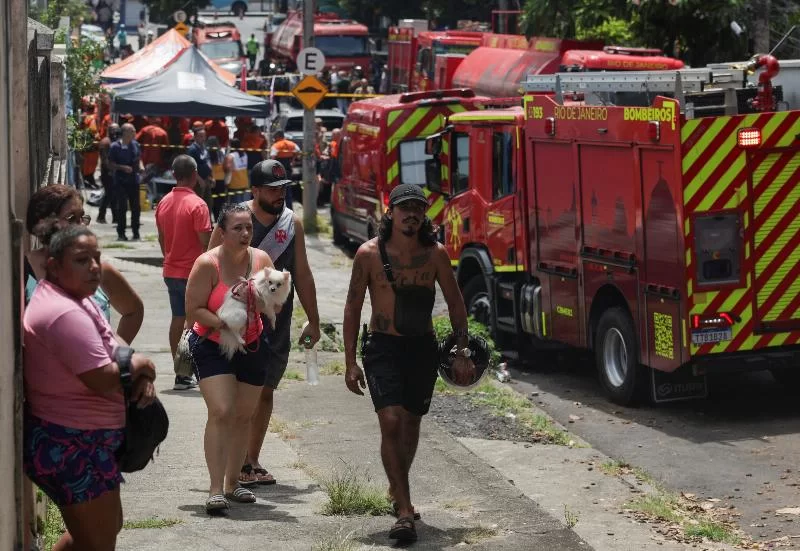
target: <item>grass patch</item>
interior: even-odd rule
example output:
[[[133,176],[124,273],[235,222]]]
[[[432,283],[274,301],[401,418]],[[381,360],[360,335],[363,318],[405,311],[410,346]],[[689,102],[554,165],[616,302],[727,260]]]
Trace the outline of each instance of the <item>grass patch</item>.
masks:
[[[344,471],[337,471],[328,477],[323,479],[321,484],[329,499],[324,505],[322,511],[324,515],[348,516],[365,515],[378,516],[388,514],[392,511],[391,506],[385,490],[374,485],[368,475],[360,472],[348,465]]]
[[[479,543],[487,539],[497,536],[497,530],[488,527],[480,526],[468,528],[465,532],[462,541],[465,543],[470,545]]]
[[[332,360],[327,363],[322,367],[320,371],[322,375],[333,375],[337,376],[344,375],[346,370],[346,366],[342,361],[336,360]]]
[[[156,234],[147,234],[143,236],[143,241],[146,242],[158,242],[158,235]]]
[[[125,521],[123,525],[123,529],[158,529],[170,527],[184,522],[181,519],[152,517],[139,520]]]
[[[715,542],[726,543],[737,545],[741,542],[741,538],[734,533],[729,527],[721,523],[711,520],[703,520],[696,524],[690,523],[685,526],[685,535],[689,537],[701,537]]]
[[[288,380],[303,381],[305,380],[305,376],[299,371],[294,369],[287,369],[284,374],[283,378]]]
[[[308,465],[305,461],[297,460],[288,465],[288,467],[293,469],[305,471],[308,467]]]
[[[103,245],[102,248],[105,249],[122,249],[129,250],[134,249],[134,247],[123,242],[111,242]]]
[[[664,493],[655,494],[643,496],[629,502],[626,506],[627,508],[645,515],[651,518],[675,523],[679,523],[683,520],[679,508],[679,504],[677,498],[671,495]]]
[[[626,461],[622,460],[612,460],[603,462],[599,467],[601,471],[610,476],[618,476],[633,475],[638,482],[644,484],[648,484],[660,490],[662,489],[657,482],[652,477],[652,476],[643,469],[632,465]]]
[[[517,422],[545,442],[560,445],[569,445],[574,441],[568,433],[556,427],[549,418],[542,414],[535,413],[529,400],[515,391],[507,387],[496,385],[490,381],[486,381],[475,389],[468,392],[473,403],[487,407],[494,415],[504,416],[508,413],[515,414]],[[439,386],[447,389],[443,382]]]
[[[277,418],[273,414],[269,427],[269,431],[278,435],[281,439],[286,440],[292,439],[296,438],[296,434],[293,430],[290,424]]]
[[[579,519],[579,515],[569,509],[568,505],[564,504],[564,517],[567,527],[571,529],[575,527],[578,523]]]
[[[324,218],[318,214],[316,217],[316,231],[315,233],[321,236],[327,236],[332,237],[332,227],[328,220]]]
[[[66,527],[61,516],[60,511],[54,502],[48,501],[44,530],[44,551],[50,551],[66,531]]]
[[[317,540],[312,546],[312,551],[355,551],[359,547],[358,543],[352,540],[352,538],[354,531],[345,534],[341,528],[336,534],[327,535]]]
[[[460,512],[466,512],[472,509],[473,505],[471,501],[465,500],[453,500],[455,501],[446,502],[441,505],[445,509],[452,510]]]
[[[452,387],[448,386],[441,377],[437,377],[434,388],[434,392],[446,395],[450,394],[454,394],[455,392]]]

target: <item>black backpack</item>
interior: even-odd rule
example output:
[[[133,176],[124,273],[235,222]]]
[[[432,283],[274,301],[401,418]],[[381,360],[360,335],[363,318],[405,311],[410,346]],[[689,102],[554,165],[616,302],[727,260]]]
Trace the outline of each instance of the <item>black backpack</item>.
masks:
[[[144,408],[139,408],[136,403],[130,401],[132,385],[129,369],[124,369],[121,375],[126,405],[126,426],[124,430],[124,441],[116,453],[117,464],[122,472],[130,473],[144,469],[157,452],[160,443],[164,441],[167,435],[169,426],[169,419],[165,409],[159,399],[155,398],[154,402]]]

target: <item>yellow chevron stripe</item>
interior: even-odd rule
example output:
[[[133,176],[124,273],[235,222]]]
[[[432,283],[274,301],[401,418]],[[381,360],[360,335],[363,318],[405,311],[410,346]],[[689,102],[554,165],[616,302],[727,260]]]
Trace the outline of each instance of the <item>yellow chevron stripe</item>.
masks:
[[[427,198],[431,195],[432,192],[426,187],[424,187],[422,188],[424,196]]]
[[[746,157],[744,152],[742,151],[731,164],[729,168],[717,181],[712,188],[707,191],[704,198],[695,209],[695,212],[703,212],[709,210],[722,193],[728,188],[733,180],[745,169],[746,163]]]
[[[426,213],[428,218],[432,220],[436,219],[443,209],[445,205],[445,201],[443,196],[439,196],[428,209]]]
[[[706,130],[692,148],[687,152],[682,161],[682,171],[685,175],[697,160],[709,146],[711,142],[722,129],[728,121],[730,117],[720,117]]]
[[[735,129],[707,161],[688,185],[686,185],[684,192],[684,204],[688,204],[692,198],[702,187],[706,183],[709,176],[734,149],[737,145],[737,135]],[[744,127],[751,126],[757,119],[759,115],[750,115],[745,117],[739,127]],[[721,126],[710,137],[709,141],[715,137],[720,131]],[[730,119],[730,117],[722,117],[723,121],[723,127]],[[702,141],[711,133],[711,129],[704,134]],[[703,147],[704,151],[708,146],[707,142]],[[695,147],[691,149],[690,154],[695,151]],[[743,151],[741,155],[743,163],[744,159]],[[721,193],[724,189],[720,189],[717,193]],[[716,124],[717,120],[712,126],[712,129]]]
[[[524,265],[502,265],[500,266],[494,266],[494,271],[499,272],[515,272],[524,270]]]
[[[428,136],[433,134],[437,132],[443,128],[445,123],[445,119],[443,115],[440,114],[435,117],[428,126],[426,126],[420,134],[420,136]]]
[[[767,345],[771,347],[774,346],[780,346],[784,344],[786,340],[790,337],[791,333],[789,332],[784,333],[776,334]]]
[[[397,118],[402,112],[404,110],[400,109],[399,109],[391,111],[388,115],[387,120],[387,126],[391,126]]]
[[[453,113],[457,113],[461,112],[466,111],[466,107],[460,104],[455,104],[457,105],[453,105],[449,106],[449,110]]]
[[[691,119],[684,122],[681,128],[681,143],[685,143],[700,124],[701,119]]]
[[[399,175],[399,164],[396,160],[389,168],[387,172],[387,182],[390,186]]]
[[[391,152],[400,142],[430,111],[429,107],[416,109],[412,114],[401,126],[388,141],[388,151]]]
[[[451,266],[456,267],[458,266],[459,262],[459,260],[457,259],[451,259]]]

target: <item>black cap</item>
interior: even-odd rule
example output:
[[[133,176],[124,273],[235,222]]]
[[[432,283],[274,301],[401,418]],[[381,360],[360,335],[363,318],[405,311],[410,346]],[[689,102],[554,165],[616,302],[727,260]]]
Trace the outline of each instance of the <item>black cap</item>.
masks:
[[[283,186],[291,183],[291,180],[287,178],[286,169],[279,161],[273,160],[265,160],[256,164],[250,172],[250,183],[251,187],[268,186]]]
[[[400,203],[408,201],[418,201],[427,204],[428,202],[421,186],[414,184],[400,184],[391,191],[389,199],[389,207],[392,207]]]

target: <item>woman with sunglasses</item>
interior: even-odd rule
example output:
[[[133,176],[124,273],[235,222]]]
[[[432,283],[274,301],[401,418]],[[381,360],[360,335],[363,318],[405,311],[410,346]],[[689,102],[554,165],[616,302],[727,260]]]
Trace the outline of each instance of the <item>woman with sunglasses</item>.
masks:
[[[25,400],[23,462],[25,474],[59,506],[67,530],[52,549],[56,551],[77,550],[112,551],[123,522],[119,485],[124,481],[115,456],[123,442],[126,413],[120,373],[128,368],[132,383],[131,401],[143,408],[154,401],[155,367],[150,360],[120,342],[92,298],[100,284],[102,269],[97,239],[87,227],[74,223],[56,231],[61,222],[51,220],[46,234],[52,234],[45,263],[46,276],[39,284],[24,314],[24,378]]]
[[[55,221],[60,228],[78,224],[88,225],[92,219],[84,212],[82,197],[75,188],[59,184],[53,184],[40,189],[33,194],[28,205],[26,217],[26,226],[29,233],[39,238],[41,247],[26,253],[26,298],[29,302],[39,281],[45,278],[49,239],[46,229],[53,225],[49,222]],[[119,271],[109,263],[102,262],[101,280],[100,285],[92,297],[103,312],[107,320],[110,320],[110,308],[115,310],[121,315],[116,334],[130,344],[141,327],[144,311],[142,300]]]

